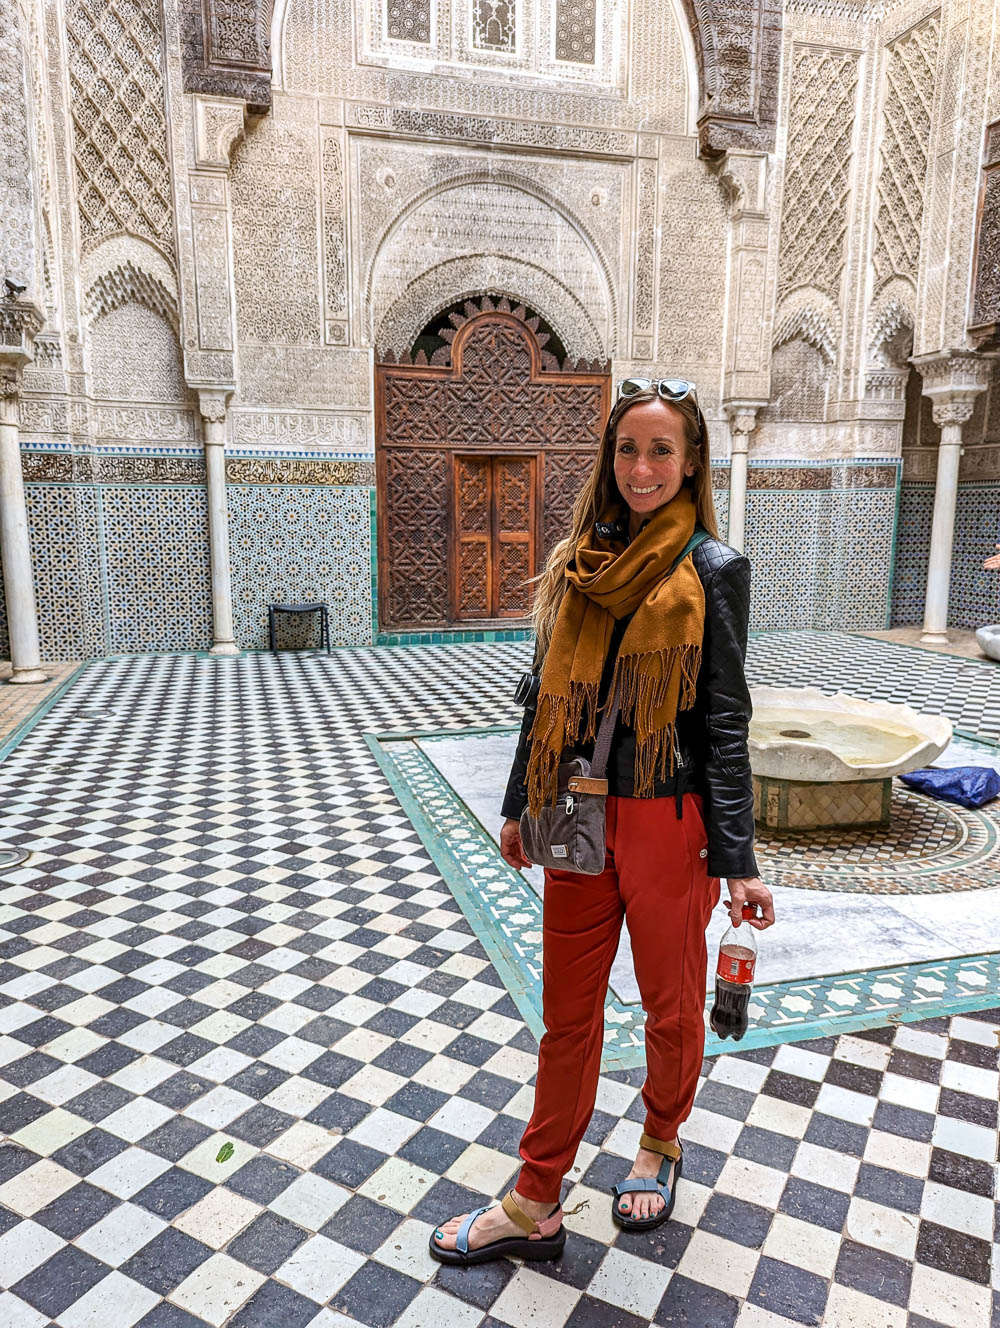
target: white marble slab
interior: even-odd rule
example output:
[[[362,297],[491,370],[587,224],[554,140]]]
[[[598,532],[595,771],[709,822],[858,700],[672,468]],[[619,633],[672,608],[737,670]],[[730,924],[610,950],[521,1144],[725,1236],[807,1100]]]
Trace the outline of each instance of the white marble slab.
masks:
[[[775,982],[897,964],[961,956],[1000,948],[1000,887],[947,894],[890,896],[774,887],[776,926],[759,936],[758,981]],[[500,807],[516,744],[516,733],[498,735],[420,740],[420,747],[497,843],[502,823]],[[612,971],[611,986],[624,1002],[639,1000],[626,928]],[[933,765],[990,765],[1000,770],[1000,752],[995,753],[955,740]],[[711,974],[719,939],[729,920],[720,903],[707,930]],[[536,867],[522,873],[537,894],[543,893],[543,870]]]

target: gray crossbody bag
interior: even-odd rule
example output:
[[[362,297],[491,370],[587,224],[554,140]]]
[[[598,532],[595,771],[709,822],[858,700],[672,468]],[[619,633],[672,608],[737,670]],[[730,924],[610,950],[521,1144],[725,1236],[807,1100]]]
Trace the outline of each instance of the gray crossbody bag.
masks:
[[[545,805],[535,817],[525,808],[518,821],[523,854],[534,864],[584,874],[598,874],[605,869],[605,816],[608,787],[606,768],[619,707],[617,693],[610,708],[605,712],[598,730],[592,760],[575,755],[560,762],[557,774],[557,797],[555,805]],[[668,577],[688,554],[710,535],[700,527],[671,566]]]

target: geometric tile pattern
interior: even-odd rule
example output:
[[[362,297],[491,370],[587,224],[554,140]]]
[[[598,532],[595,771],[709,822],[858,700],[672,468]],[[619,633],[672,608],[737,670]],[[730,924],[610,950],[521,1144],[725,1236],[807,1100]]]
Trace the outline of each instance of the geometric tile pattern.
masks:
[[[208,531],[207,491],[201,486],[127,485],[99,487],[104,572],[111,651],[116,653],[207,648],[212,636]]]
[[[948,626],[971,630],[1000,620],[1000,580],[996,573],[982,569],[985,558],[996,552],[995,546],[1000,540],[1000,524],[997,519],[997,484],[962,484],[958,486],[949,596]],[[904,483],[901,487],[899,524],[892,599],[892,626],[921,624],[923,618],[934,494],[933,483]]]
[[[362,645],[372,640],[371,489],[362,486],[229,484],[227,488],[236,641],[243,650],[267,648],[267,604],[326,601],[329,611],[330,640],[333,645]],[[304,647],[308,641],[297,642],[287,631],[292,620],[284,620],[278,644]]]
[[[751,562],[751,626],[753,630],[810,628],[825,629],[881,629],[887,623],[896,488],[847,490],[793,491],[752,490],[748,491],[745,551]],[[864,576],[854,570],[863,550]]]
[[[918,625],[923,621],[934,494],[933,484],[906,482],[901,484],[892,591],[891,626]]]
[[[42,658],[55,660],[86,657],[106,653],[100,595],[100,548],[98,533],[96,490],[85,486],[29,483],[24,486],[31,547],[32,566]],[[0,656],[9,652],[4,594],[0,585]]]
[[[755,837],[756,855],[771,884],[799,888],[886,894],[918,894],[986,888],[1000,886],[1000,822],[994,805],[969,810],[956,804],[935,801],[907,789],[899,780],[893,780],[889,825],[777,832],[758,825]]]
[[[0,878],[0,1324],[75,1327],[113,1318],[128,1328],[423,1328],[436,1323],[472,1328],[641,1328],[643,1324],[781,1325],[989,1328],[993,1298],[998,1009],[730,1053],[705,1060],[694,1111],[682,1131],[686,1157],[673,1221],[645,1237],[619,1233],[608,1218],[608,1186],[625,1174],[642,1125],[639,1069],[602,1076],[596,1110],[566,1186],[570,1240],[554,1266],[502,1262],[464,1271],[439,1268],[425,1251],[430,1224],[500,1191],[518,1167],[517,1142],[531,1108],[536,1042],[364,742],[364,732],[440,730],[516,720],[509,694],[529,646],[507,644],[229,658],[141,657],[90,664],[0,766],[0,840],[30,849],[29,861]]]
[[[25,488],[42,659],[55,660],[154,650],[202,650],[212,642],[206,490],[201,486],[137,484],[107,485],[29,482]],[[0,654],[7,650],[5,606],[0,592]]]

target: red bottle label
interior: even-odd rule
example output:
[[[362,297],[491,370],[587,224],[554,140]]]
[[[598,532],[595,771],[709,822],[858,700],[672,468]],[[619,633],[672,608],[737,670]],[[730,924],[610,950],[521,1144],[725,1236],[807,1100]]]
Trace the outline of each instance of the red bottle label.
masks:
[[[719,951],[717,967],[717,975],[730,983],[739,984],[749,984],[753,982],[756,956],[751,950],[741,946],[733,946]]]

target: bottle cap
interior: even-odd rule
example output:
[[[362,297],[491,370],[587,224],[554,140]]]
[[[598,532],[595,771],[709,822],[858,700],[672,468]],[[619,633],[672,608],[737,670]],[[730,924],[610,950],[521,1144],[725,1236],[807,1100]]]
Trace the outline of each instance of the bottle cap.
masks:
[[[752,918],[757,919],[757,904],[750,902],[745,902],[742,906],[741,914],[744,919]]]

